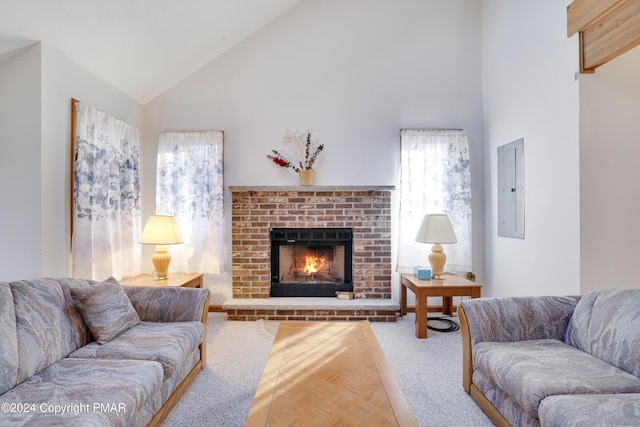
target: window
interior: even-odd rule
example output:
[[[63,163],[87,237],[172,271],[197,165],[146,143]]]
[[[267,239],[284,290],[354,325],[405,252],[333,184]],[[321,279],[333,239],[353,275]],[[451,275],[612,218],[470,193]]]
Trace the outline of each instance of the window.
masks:
[[[169,247],[172,257],[170,270],[174,272],[193,273],[220,273],[224,271],[223,188],[223,131],[205,131],[201,132],[162,132],[160,136],[157,163],[156,214],[174,215],[185,243]]]
[[[415,242],[415,237],[425,213],[446,213],[449,217],[459,242],[455,244],[445,245],[444,249],[447,256],[446,270],[460,272],[472,271],[472,238],[471,185],[468,142],[465,132],[461,130],[442,130],[417,129],[401,131],[401,160],[399,241],[397,271],[410,274],[417,265],[428,266],[428,255],[432,247],[427,244]]]

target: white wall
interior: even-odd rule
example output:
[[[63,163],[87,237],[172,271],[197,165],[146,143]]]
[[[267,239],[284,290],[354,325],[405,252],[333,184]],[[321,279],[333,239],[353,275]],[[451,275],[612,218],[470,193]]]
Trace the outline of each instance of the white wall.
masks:
[[[580,76],[580,107],[581,229],[581,289],[583,293],[593,290],[617,287],[640,288],[640,283],[633,269],[638,261],[640,236],[640,225],[637,218],[640,207],[640,122],[640,46],[596,69],[595,74]]]
[[[42,44],[42,157],[42,271],[41,275],[46,276],[60,277],[71,273],[70,199],[71,125],[71,97],[90,104],[142,130],[143,123],[142,118],[143,110],[141,105],[79,66],[50,46]]]
[[[399,133],[401,128],[465,128],[471,143],[474,222],[474,270],[482,279],[484,262],[483,239],[483,181],[480,2],[425,0],[374,1],[364,0],[308,0],[145,106],[146,132],[145,150],[149,153],[156,149],[158,133],[163,130],[192,130],[215,129],[225,131],[225,185],[297,185],[297,176],[290,170],[279,169],[265,158],[271,149],[280,147],[282,135],[287,128],[311,129],[326,146],[317,163],[316,185],[397,185],[399,161]],[[143,217],[154,212],[155,159],[147,155],[145,161]],[[214,304],[230,296],[230,278],[226,276],[215,280],[220,286],[210,285]],[[230,209],[225,223],[230,231]],[[228,192],[225,204],[229,209],[231,200]],[[230,248],[230,234],[225,240]]]
[[[41,213],[40,192],[41,167],[40,138],[41,134],[40,121],[40,44],[35,44],[10,57],[0,67],[0,198],[2,201],[0,211],[0,280],[7,280],[40,277],[40,246],[41,240],[40,217]]]
[[[38,43],[18,55],[13,56],[0,67],[0,165],[0,196],[6,203],[1,211],[0,232],[4,242],[0,247],[0,280],[4,281],[45,276],[62,277],[70,274],[70,175],[71,97],[91,104],[142,129],[142,106],[80,67],[49,46]],[[12,209],[6,209],[10,202]]]
[[[578,37],[566,38],[566,7],[570,1],[546,0],[536,1],[484,0],[482,4],[483,28],[483,77],[485,165],[486,249],[486,281],[482,296],[562,294],[577,294],[580,290],[580,253],[578,85],[573,76],[578,70]],[[497,237],[497,147],[524,137],[525,168],[525,239]]]

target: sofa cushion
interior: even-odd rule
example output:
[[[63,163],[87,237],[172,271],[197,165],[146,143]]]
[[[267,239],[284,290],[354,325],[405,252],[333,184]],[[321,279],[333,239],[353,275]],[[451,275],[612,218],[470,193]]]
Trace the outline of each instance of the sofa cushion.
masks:
[[[640,320],[640,289],[608,289],[588,293],[578,302],[568,325],[565,342],[607,362],[636,376],[640,376]]]
[[[5,283],[0,283],[0,329],[2,332],[0,335],[0,395],[17,384],[18,372],[18,342],[16,326],[16,317],[12,293],[9,284]]]
[[[87,325],[94,339],[100,344],[105,344],[131,327],[140,323],[140,319],[123,289],[114,278],[110,278],[105,281],[88,287],[76,288],[71,288],[70,292],[84,321]]]
[[[37,279],[20,281],[8,283],[12,292],[14,305],[18,347],[18,371],[17,384],[46,368],[66,356],[77,348],[65,307],[65,301],[62,289],[58,281],[53,279]]]
[[[142,321],[167,322],[202,321],[203,315],[207,315],[207,307],[205,307],[205,303],[210,294],[209,289],[159,286],[150,287],[148,286],[130,286],[124,285],[123,288]]]
[[[148,322],[141,322],[107,343],[102,345],[91,343],[71,354],[71,358],[88,358],[150,360],[158,361],[163,366],[163,379],[169,384],[169,394],[178,385],[199,359],[199,345],[204,337],[204,325],[200,322],[174,322],[170,323]]]
[[[72,337],[75,349],[82,347],[93,340],[90,332],[80,313],[76,304],[71,295],[70,290],[72,288],[79,288],[91,286],[96,281],[82,279],[70,278],[62,278],[60,279],[56,279],[63,291],[65,302],[65,310],[70,324]]]
[[[0,404],[14,403],[25,409],[25,404],[29,411],[2,413],[1,425],[19,425],[52,426],[56,425],[117,426],[145,426],[160,406],[160,401],[155,397],[160,393],[162,382],[162,367],[157,362],[149,361],[117,360],[94,360],[65,358],[52,365],[0,396]]]
[[[505,391],[500,389],[489,377],[479,370],[473,371],[473,383],[500,413],[509,423],[511,426],[526,427],[540,427],[539,421],[531,417],[522,410],[521,406],[508,395]]]
[[[491,378],[496,385],[503,390],[532,418],[537,419],[538,406],[541,400],[548,396],[562,394],[584,394],[640,392],[640,379],[582,351],[557,340],[533,340],[503,343],[485,342],[477,344],[473,350],[477,368]]]
[[[540,424],[546,427],[585,426],[592,426],[596,423],[600,427],[640,426],[640,394],[619,394],[570,395],[560,395],[548,397],[542,400],[539,409]]]
[[[569,320],[579,297],[561,296],[542,296],[540,297],[510,297],[473,299],[460,301],[459,306],[463,308],[471,334],[472,344],[484,341],[504,342],[543,339],[552,339],[563,340]]]

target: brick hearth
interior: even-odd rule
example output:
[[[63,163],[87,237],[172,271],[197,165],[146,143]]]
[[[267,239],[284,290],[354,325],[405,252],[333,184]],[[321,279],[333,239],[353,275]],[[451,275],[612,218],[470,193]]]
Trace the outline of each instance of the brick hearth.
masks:
[[[257,318],[283,320],[354,320],[393,321],[400,306],[391,300],[391,194],[392,186],[359,186],[355,187],[229,187],[232,197],[232,300],[222,305],[230,320],[253,320]],[[329,298],[309,298],[300,303],[299,298],[269,298],[270,282],[270,246],[269,233],[272,228],[311,228],[315,227],[353,228],[353,277],[355,300],[345,301]],[[378,300],[375,306],[364,300]]]

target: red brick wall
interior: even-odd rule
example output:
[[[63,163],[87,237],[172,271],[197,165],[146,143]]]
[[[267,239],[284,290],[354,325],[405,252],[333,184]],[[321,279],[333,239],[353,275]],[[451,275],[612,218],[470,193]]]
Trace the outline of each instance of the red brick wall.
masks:
[[[270,286],[270,240],[269,233],[271,228],[282,228],[341,227],[353,229],[353,268],[354,290],[356,298],[391,299],[391,192],[385,189],[359,189],[319,191],[318,187],[297,190],[252,190],[248,187],[229,187],[232,195],[232,298],[268,298]]]

